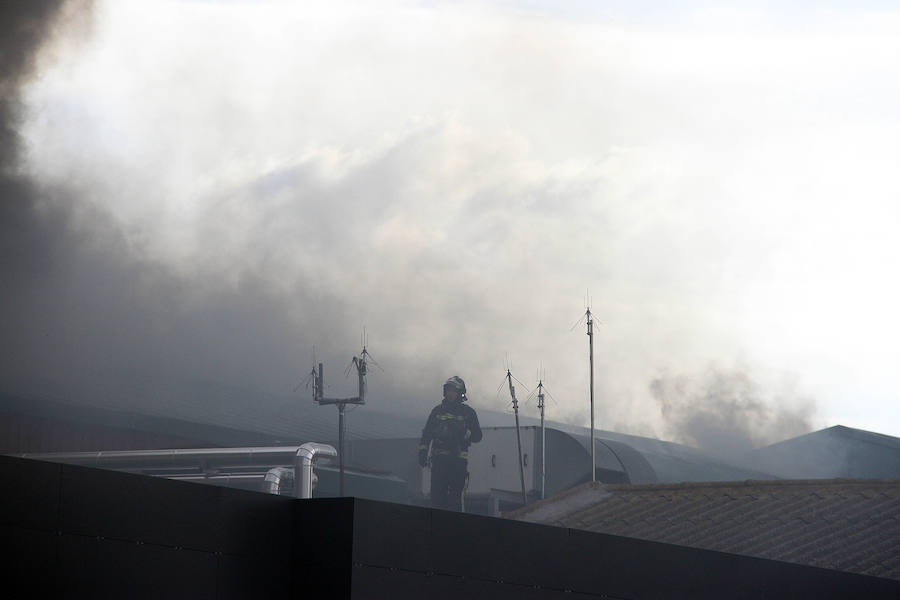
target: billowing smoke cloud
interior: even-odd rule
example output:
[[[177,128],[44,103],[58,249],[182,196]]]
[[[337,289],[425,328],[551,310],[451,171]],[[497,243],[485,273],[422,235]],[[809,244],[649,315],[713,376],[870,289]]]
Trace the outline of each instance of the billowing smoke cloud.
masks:
[[[765,388],[743,367],[727,367],[711,364],[702,374],[692,376],[681,374],[660,376],[650,383],[650,389],[661,411],[669,438],[721,455],[734,456],[742,452],[811,431],[814,425],[815,405],[812,399],[801,395],[788,383],[783,383],[780,389],[771,387]],[[773,395],[765,390],[777,389]]]
[[[525,381],[541,362],[552,374],[550,418],[587,424],[587,348],[583,330],[570,331],[589,287],[598,324],[595,342],[599,427],[665,436],[661,407],[645,385],[660,369],[693,374],[712,358],[756,351],[780,368],[782,344],[759,333],[780,329],[752,319],[777,318],[782,304],[806,309],[793,269],[811,279],[802,293],[833,281],[835,260],[824,274],[804,251],[833,234],[824,208],[840,213],[833,177],[873,182],[848,171],[861,160],[839,149],[825,157],[809,152],[805,136],[783,140],[784,123],[812,114],[795,99],[812,98],[824,116],[847,111],[807,66],[834,63],[814,42],[795,57],[789,37],[743,45],[726,36],[676,38],[512,10],[400,5],[376,10],[342,2],[318,11],[293,3],[121,2],[98,2],[89,40],[48,54],[69,28],[38,13],[33,19],[48,34],[41,54],[37,37],[8,84],[14,104],[4,105],[4,134],[19,137],[4,160],[4,185],[27,191],[18,204],[4,202],[2,315],[7,351],[0,362],[4,390],[76,401],[164,409],[179,402],[222,403],[221,387],[242,390],[227,410],[265,410],[269,402],[285,402],[312,362],[313,346],[337,395],[350,394],[353,384],[338,377],[367,329],[370,349],[384,369],[370,379],[370,408],[424,412],[449,374],[462,374],[477,408],[503,408],[508,399],[496,396],[508,355],[515,375]],[[855,244],[861,262],[872,265],[885,248]],[[804,318],[784,318],[784,330],[805,341]],[[800,188],[817,201],[816,213],[792,204]],[[701,438],[677,428],[671,435],[702,445]],[[664,416],[679,423],[688,418],[676,406]],[[738,399],[732,412],[762,410]],[[863,203],[876,208],[889,186]],[[759,383],[758,396],[773,398],[769,386]],[[858,77],[853,63],[838,75]],[[703,392],[684,395],[703,406]]]
[[[32,246],[27,239],[31,232],[28,224],[33,206],[30,187],[24,178],[16,176],[18,153],[20,146],[17,126],[22,107],[18,92],[20,87],[33,71],[36,53],[59,10],[61,2],[55,1],[38,1],[31,3],[3,3],[0,14],[3,24],[3,35],[0,39],[0,195],[0,203],[3,251],[2,256],[4,274],[14,277],[18,273],[27,273],[30,269],[27,263],[29,256],[20,256],[16,254],[18,248]]]
[[[254,394],[292,389],[309,357],[308,339],[298,332],[316,330],[318,320],[339,323],[339,316],[328,314],[342,303],[308,288],[291,287],[290,299],[243,264],[231,269],[227,281],[212,269],[197,268],[185,275],[140,251],[106,209],[91,201],[91,192],[76,184],[47,183],[26,175],[22,168],[22,146],[19,133],[24,111],[21,90],[35,74],[39,61],[51,61],[60,37],[90,22],[91,4],[83,2],[4,3],[0,117],[2,121],[2,168],[0,215],[0,243],[2,247],[0,313],[4,349],[0,370],[3,393],[119,407],[163,410],[179,402],[205,402],[213,409],[236,410],[219,404],[222,389],[235,385],[243,392],[235,395],[248,407],[254,403]]]
[[[0,278],[3,282],[2,307],[0,314],[4,327],[4,357],[8,359],[18,352],[18,340],[9,333],[19,316],[14,310],[22,304],[21,295],[44,273],[51,269],[59,248],[66,245],[59,240],[66,232],[64,211],[54,211],[53,215],[45,214],[31,181],[19,173],[19,154],[21,147],[19,129],[24,107],[20,95],[20,88],[34,72],[39,48],[50,35],[53,26],[61,16],[63,3],[59,1],[38,1],[26,3],[3,3],[0,14],[3,30],[0,36]]]

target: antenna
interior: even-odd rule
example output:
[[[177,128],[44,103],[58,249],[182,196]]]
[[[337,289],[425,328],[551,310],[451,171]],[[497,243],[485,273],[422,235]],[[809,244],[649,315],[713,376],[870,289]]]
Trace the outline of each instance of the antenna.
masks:
[[[317,392],[315,387],[318,381],[316,375],[315,360],[316,362],[315,346],[313,345],[312,353],[313,355],[313,367],[311,372],[307,373],[306,377],[302,380],[293,388],[293,392],[297,392],[301,386],[308,388],[311,382],[314,386],[313,395],[315,399]]]
[[[506,377],[508,384],[513,406],[515,417],[519,468],[523,506],[527,504],[527,499],[524,478],[524,468],[523,464],[518,409],[518,402],[515,393],[515,388],[512,382],[511,370],[507,369]]]
[[[587,335],[589,339],[589,364],[590,396],[590,428],[591,450],[591,481],[596,482],[595,432],[594,399],[594,379],[593,356],[593,327],[594,321],[590,306],[590,296],[588,291],[585,297],[586,310],[580,319],[573,325],[572,329],[583,322],[586,322],[587,328]]]
[[[545,397],[543,391],[543,380],[539,378],[538,389],[538,406],[540,410],[541,442],[541,498],[545,499],[546,475],[545,463],[546,461],[546,446],[545,423]]]
[[[344,496],[344,453],[345,422],[344,418],[346,405],[364,405],[367,385],[366,378],[368,370],[367,363],[372,359],[364,344],[360,355],[352,358],[351,365],[356,367],[358,375],[358,396],[347,398],[324,398],[324,370],[323,363],[319,362],[316,369],[315,365],[310,376],[313,380],[313,400],[321,406],[328,405],[337,405],[339,418],[338,427],[339,486],[339,495]]]
[[[587,333],[589,340],[589,358],[590,380],[590,407],[591,449],[591,472],[592,482],[596,482],[595,437],[594,439],[595,427],[594,394],[594,379],[593,356],[593,321],[589,305],[586,310],[587,324]]]
[[[541,460],[540,464],[541,474],[541,499],[545,498],[546,490],[546,439],[545,416],[545,393],[546,387],[543,380],[547,376],[542,364],[537,373],[538,384],[536,389],[532,391],[528,398],[530,400],[536,393],[537,401],[537,405],[540,411],[541,443]],[[552,395],[547,391],[546,395],[553,399]]]

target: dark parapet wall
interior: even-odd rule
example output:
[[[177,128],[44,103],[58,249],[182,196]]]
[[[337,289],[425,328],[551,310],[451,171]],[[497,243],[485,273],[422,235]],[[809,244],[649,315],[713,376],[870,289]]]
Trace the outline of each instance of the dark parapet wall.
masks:
[[[290,566],[293,540],[291,499],[255,493],[96,469],[0,456],[0,471],[5,492],[0,497],[0,530],[10,552],[6,552],[6,585],[18,592],[6,597],[286,597],[290,592],[290,578],[284,575]]]
[[[627,598],[900,598],[900,582],[767,560],[556,527],[352,498],[300,500],[89,468],[0,456],[4,493],[0,497],[0,532],[7,544],[6,583],[9,597],[90,597],[291,598],[489,598],[580,599],[604,597]]]
[[[900,582],[780,562],[565,528],[375,502],[357,501],[354,508],[354,524],[352,598],[442,598],[446,597],[523,598],[722,598],[737,599],[821,597],[892,597],[900,592]]]

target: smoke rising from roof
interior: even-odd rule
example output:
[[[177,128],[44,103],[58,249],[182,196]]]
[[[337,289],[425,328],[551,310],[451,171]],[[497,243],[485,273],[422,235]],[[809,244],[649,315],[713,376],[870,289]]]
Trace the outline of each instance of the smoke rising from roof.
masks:
[[[52,35],[89,19],[90,4],[82,2],[4,3],[1,86],[4,92],[0,106],[2,141],[0,235],[4,289],[0,303],[4,349],[0,372],[4,392],[127,408],[139,408],[196,401],[190,391],[199,383],[214,386],[236,385],[254,392],[290,388],[289,382],[299,379],[297,358],[309,352],[297,331],[315,329],[315,319],[339,321],[328,312],[341,304],[338,298],[324,301],[313,290],[292,288],[290,298],[247,268],[233,269],[227,281],[199,267],[188,276],[140,251],[108,211],[91,200],[91,191],[77,184],[48,183],[23,174],[19,136],[23,114],[20,90],[34,74],[39,60],[60,40]],[[314,302],[319,306],[314,316],[302,310]]]
[[[20,142],[19,127],[24,108],[19,94],[19,88],[33,73],[36,65],[37,53],[61,12],[62,1],[37,1],[26,3],[4,3],[0,9],[0,20],[4,28],[0,41],[0,262],[0,271],[5,288],[2,297],[5,309],[15,304],[17,295],[23,287],[32,284],[35,277],[51,268],[53,248],[63,217],[55,215],[42,218],[37,197],[31,181],[19,174],[19,160]],[[9,323],[15,322],[8,310],[3,310],[0,318]],[[4,341],[7,356],[15,351],[15,345]]]
[[[773,396],[766,395],[763,386],[742,367],[727,367],[711,364],[702,374],[693,377],[681,374],[662,376],[651,381],[650,389],[661,410],[670,439],[725,456],[736,456],[748,450],[809,432],[813,429],[815,405],[811,398],[801,396],[788,382]]]
[[[543,362],[558,406],[550,406],[550,419],[587,423],[587,346],[583,330],[568,331],[581,311],[585,287],[594,293],[593,312],[604,322],[595,335],[599,426],[652,435],[667,431],[660,404],[646,386],[661,370],[694,374],[714,357],[740,355],[756,331],[778,331],[747,320],[748,295],[803,305],[804,296],[777,287],[802,268],[814,293],[821,281],[794,244],[822,248],[821,237],[801,229],[808,220],[831,237],[824,215],[842,205],[832,197],[835,173],[801,142],[780,139],[783,124],[810,113],[795,103],[798,89],[753,79],[752,73],[775,72],[781,82],[795,79],[782,57],[725,44],[714,53],[691,36],[654,43],[653,36],[554,18],[539,22],[526,14],[498,17],[494,10],[392,7],[394,19],[365,7],[340,5],[320,12],[286,3],[98,3],[91,38],[41,64],[37,77],[15,77],[21,111],[3,116],[23,141],[5,165],[21,173],[8,180],[28,190],[27,199],[5,217],[3,278],[12,281],[1,314],[12,348],[0,365],[6,389],[123,406],[200,401],[196,388],[216,401],[215,385],[244,390],[242,403],[265,409],[258,396],[290,393],[311,367],[314,346],[336,395],[352,394],[353,382],[340,376],[366,327],[370,349],[385,370],[370,376],[370,407],[421,412],[440,397],[440,382],[453,373],[465,377],[475,407],[503,408],[507,398],[494,396],[509,355],[515,375],[524,380]],[[803,91],[828,115],[832,99],[812,76]],[[715,55],[745,61],[747,76],[698,58]],[[791,202],[800,186],[824,208],[812,215]],[[861,261],[872,265],[883,249],[856,245]],[[729,410],[760,411],[740,394]],[[664,416],[683,424],[686,412],[676,406]],[[687,395],[707,415],[704,393]],[[768,275],[784,274],[769,295]],[[791,164],[784,156],[806,156],[809,164]],[[756,395],[774,397],[765,383]],[[838,153],[842,166],[856,159]]]

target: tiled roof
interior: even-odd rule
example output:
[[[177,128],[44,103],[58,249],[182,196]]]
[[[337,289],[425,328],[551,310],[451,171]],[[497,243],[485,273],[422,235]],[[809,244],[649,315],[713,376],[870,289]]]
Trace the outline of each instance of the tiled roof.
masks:
[[[900,479],[834,479],[830,480],[793,480],[634,485],[605,485],[589,483],[508,514],[515,519],[785,561],[900,580]]]

